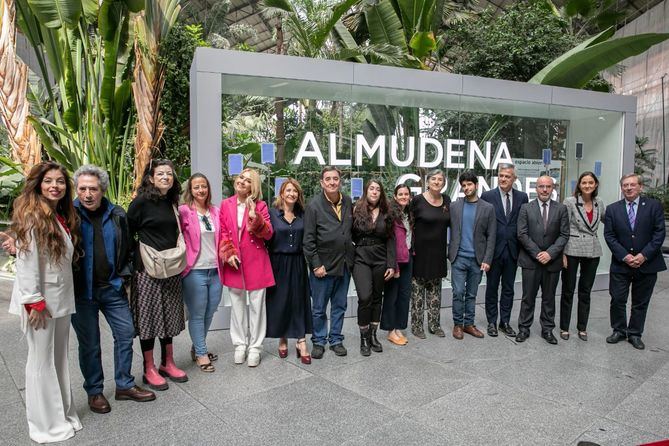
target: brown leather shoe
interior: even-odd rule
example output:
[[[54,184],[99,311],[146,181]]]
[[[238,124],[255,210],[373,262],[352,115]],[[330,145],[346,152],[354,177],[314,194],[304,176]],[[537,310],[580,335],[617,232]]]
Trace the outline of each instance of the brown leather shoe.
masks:
[[[452,334],[455,339],[462,340],[464,336],[463,335],[463,327],[459,325],[455,325],[453,329]]]
[[[151,391],[142,388],[138,386],[134,386],[128,389],[122,390],[117,389],[115,393],[115,400],[132,400],[138,402],[143,402],[152,401],[156,399],[155,394]]]
[[[88,395],[88,404],[91,411],[96,413],[103,414],[107,413],[111,411],[111,407],[108,401],[102,393],[94,395]]]
[[[481,331],[477,329],[475,325],[464,326],[463,332],[468,334],[477,338],[482,338],[485,336],[484,335]]]

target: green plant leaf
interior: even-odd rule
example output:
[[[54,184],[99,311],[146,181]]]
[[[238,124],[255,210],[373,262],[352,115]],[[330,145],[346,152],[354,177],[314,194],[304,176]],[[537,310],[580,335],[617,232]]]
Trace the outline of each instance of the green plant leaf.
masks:
[[[339,41],[342,46],[347,50],[354,50],[358,48],[358,45],[346,26],[341,22],[341,21],[335,22],[334,30],[335,34],[339,37]],[[343,59],[352,59],[360,63],[367,63],[367,60],[360,54],[350,56]]]
[[[414,34],[409,43],[409,47],[413,50],[413,55],[420,59],[430,54],[436,47],[436,42],[433,31],[424,32],[426,31],[419,31]]]
[[[141,11],[145,8],[145,0],[123,0],[123,1],[130,12],[137,13]],[[155,1],[153,0],[148,0],[151,1]]]
[[[319,49],[323,47],[328,37],[341,17],[350,10],[353,5],[359,2],[359,0],[344,0],[334,6],[332,14],[327,21],[317,32],[315,36],[312,36],[313,47]]]
[[[582,88],[601,71],[628,58],[642,53],[654,45],[669,39],[669,33],[650,33],[624,37],[618,39],[601,41],[601,36],[609,34],[607,30],[571,50],[558,58],[534,76],[528,82],[533,83],[574,88]]]
[[[77,22],[82,12],[82,4],[81,0],[28,0],[31,9],[41,24],[48,28],[60,28],[64,26],[74,26]]]
[[[277,8],[289,13],[293,13],[295,12],[291,4],[286,0],[264,0],[263,3],[265,7],[276,8]]]
[[[380,44],[387,43],[401,48],[406,51],[407,45],[404,36],[402,24],[389,0],[381,0],[379,3],[370,7],[365,10],[365,16],[370,36],[371,43],[376,44]]]

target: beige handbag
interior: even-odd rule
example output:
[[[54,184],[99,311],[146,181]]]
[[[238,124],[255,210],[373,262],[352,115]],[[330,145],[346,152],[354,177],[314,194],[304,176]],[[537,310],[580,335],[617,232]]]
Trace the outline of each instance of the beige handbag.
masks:
[[[177,209],[174,207],[175,214],[179,229],[179,233],[176,247],[160,251],[139,241],[139,248],[140,254],[145,270],[149,276],[159,279],[165,279],[180,274],[187,267],[186,248],[185,241],[182,233]]]

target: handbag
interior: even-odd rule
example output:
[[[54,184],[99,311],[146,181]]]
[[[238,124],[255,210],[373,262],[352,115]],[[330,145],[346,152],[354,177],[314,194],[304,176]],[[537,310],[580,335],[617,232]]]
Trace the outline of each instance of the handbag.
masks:
[[[160,251],[152,247],[145,244],[140,241],[139,246],[140,256],[146,272],[150,276],[157,279],[163,279],[175,276],[183,272],[187,265],[186,251],[186,247],[180,223],[177,209],[174,206],[174,210],[179,230],[176,247]]]

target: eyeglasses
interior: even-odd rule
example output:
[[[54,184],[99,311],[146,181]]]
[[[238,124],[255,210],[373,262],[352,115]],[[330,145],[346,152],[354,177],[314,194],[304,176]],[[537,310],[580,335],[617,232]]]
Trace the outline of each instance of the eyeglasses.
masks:
[[[206,215],[200,216],[205,228],[206,231],[211,231],[212,229],[211,223]]]

